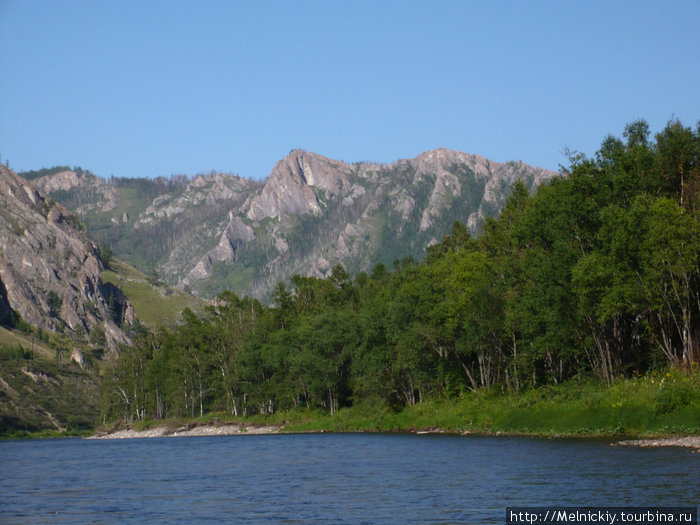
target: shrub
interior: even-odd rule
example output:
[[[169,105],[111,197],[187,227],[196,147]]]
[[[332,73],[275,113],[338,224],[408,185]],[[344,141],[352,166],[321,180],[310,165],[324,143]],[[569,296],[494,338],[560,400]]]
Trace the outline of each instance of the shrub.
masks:
[[[696,386],[693,381],[694,377],[683,374],[675,370],[666,373],[661,382],[661,386],[656,396],[657,413],[669,413],[675,410],[689,405],[698,396],[698,392]]]

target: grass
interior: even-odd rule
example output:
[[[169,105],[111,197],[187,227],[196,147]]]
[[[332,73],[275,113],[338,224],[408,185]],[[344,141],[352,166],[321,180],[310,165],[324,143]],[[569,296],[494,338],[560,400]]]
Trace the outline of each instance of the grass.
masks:
[[[118,197],[115,208],[107,213],[99,211],[93,211],[89,213],[87,218],[90,223],[98,224],[105,228],[111,227],[111,218],[121,219],[125,212],[130,217],[135,218],[151,204],[151,200],[142,192],[138,188],[122,187],[117,187]]]
[[[34,355],[49,360],[55,359],[56,351],[46,343],[35,336],[0,326],[0,346],[11,347],[15,347],[20,346],[27,350],[33,351]]]
[[[109,282],[119,287],[133,305],[137,317],[145,324],[151,327],[164,326],[173,326],[179,321],[182,310],[189,308],[196,311],[201,309],[207,303],[203,300],[169,286],[151,284],[147,276],[131,266],[121,261],[113,260],[110,265],[111,269],[103,271],[102,278],[104,282]]]
[[[548,386],[524,392],[503,394],[494,390],[473,392],[456,399],[433,400],[397,411],[380,402],[367,401],[352,407],[342,408],[333,416],[322,410],[288,410],[269,415],[258,415],[242,418],[223,412],[210,413],[198,418],[141,422],[133,428],[140,429],[163,425],[178,426],[193,423],[198,425],[229,422],[251,425],[279,425],[284,432],[388,432],[441,431],[455,433],[528,435],[537,436],[575,436],[579,437],[614,436],[654,437],[678,435],[700,435],[700,369],[696,368],[692,373],[671,370],[634,378],[618,380],[610,387],[591,381],[573,381],[560,385]]]
[[[0,433],[0,440],[11,439],[28,439],[51,438],[83,437],[88,437],[94,434],[92,430],[67,430],[62,432],[50,430],[33,431],[19,430],[14,431],[3,434]]]
[[[336,422],[327,417],[317,421],[323,429],[334,430],[341,428],[392,431],[423,429],[442,429],[453,432],[500,433],[542,435],[641,435],[700,434],[700,371],[695,370],[693,374],[671,371],[644,377],[617,381],[610,387],[591,382],[570,382],[563,385],[545,387],[521,393],[502,394],[492,391],[474,392],[453,400],[435,400],[406,408],[399,412],[387,410],[378,412],[365,409],[349,409],[347,414],[340,411]],[[314,422],[295,427],[302,431]]]
[[[95,369],[83,369],[66,358],[60,364],[53,358],[48,359],[34,347],[34,352],[29,351],[31,347],[22,345],[28,352],[11,352],[0,346],[0,437],[52,437],[89,432],[94,426],[99,413],[99,378]],[[58,432],[59,427],[68,431]]]

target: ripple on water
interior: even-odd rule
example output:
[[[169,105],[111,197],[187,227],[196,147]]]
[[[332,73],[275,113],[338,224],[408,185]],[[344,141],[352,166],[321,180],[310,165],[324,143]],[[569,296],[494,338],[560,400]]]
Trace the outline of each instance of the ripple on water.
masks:
[[[0,521],[51,523],[114,522],[127,523],[179,523],[202,520],[254,523],[502,523],[506,506],[554,504],[576,506],[607,505],[696,505],[700,487],[700,455],[681,448],[649,449],[610,447],[606,440],[557,440],[522,438],[427,435],[335,434],[307,434],[299,435],[263,435],[106,441],[60,440],[0,441]]]

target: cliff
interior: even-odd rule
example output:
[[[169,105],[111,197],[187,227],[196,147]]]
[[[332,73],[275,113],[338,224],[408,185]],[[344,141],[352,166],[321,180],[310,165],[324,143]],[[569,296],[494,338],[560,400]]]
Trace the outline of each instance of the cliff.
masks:
[[[84,331],[87,335],[97,326],[103,327],[109,348],[128,340],[119,325],[133,320],[133,308],[118,291],[103,285],[100,275],[102,266],[96,245],[88,239],[76,216],[25,180],[0,165],[0,279],[6,291],[7,304],[26,321],[34,326],[53,331]]]

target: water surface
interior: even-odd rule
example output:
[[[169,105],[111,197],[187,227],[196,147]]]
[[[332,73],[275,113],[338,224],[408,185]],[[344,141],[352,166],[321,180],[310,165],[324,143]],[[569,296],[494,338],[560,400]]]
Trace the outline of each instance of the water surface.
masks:
[[[559,440],[512,437],[484,437],[433,435],[349,434],[305,434],[297,435],[257,435],[93,441],[71,439],[0,441],[0,523],[183,523],[202,521],[251,523],[504,523],[505,506],[567,505],[572,506],[668,506],[697,505],[700,498],[700,455],[683,448],[646,449],[609,446],[608,440]]]

